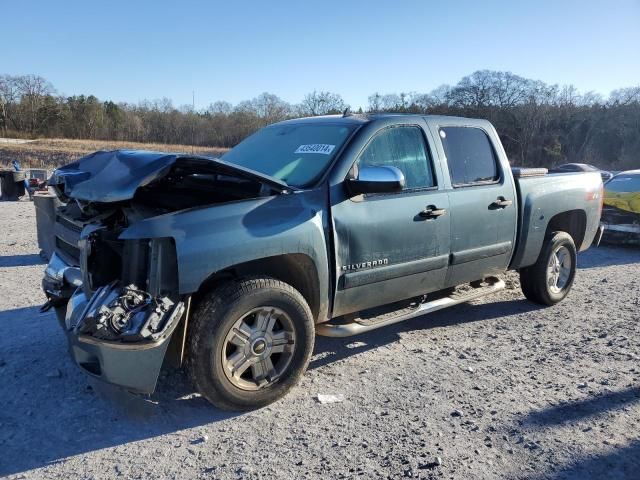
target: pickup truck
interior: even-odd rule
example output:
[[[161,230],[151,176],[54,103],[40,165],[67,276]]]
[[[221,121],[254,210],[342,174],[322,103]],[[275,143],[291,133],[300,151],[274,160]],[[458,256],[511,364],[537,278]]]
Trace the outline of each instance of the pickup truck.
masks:
[[[44,273],[43,288],[48,300],[44,307],[54,307],[68,339],[72,359],[87,374],[135,393],[153,393],[162,364],[184,365],[196,389],[213,404],[224,409],[254,409],[279,399],[297,383],[307,367],[317,335],[342,337],[369,331],[496,292],[506,287],[499,275],[510,269],[519,271],[523,293],[531,301],[550,306],[566,298],[575,279],[577,254],[598,240],[603,186],[599,172],[550,174],[544,169],[512,169],[494,127],[488,121],[443,116],[346,114],[284,121],[261,129],[219,158],[124,150],[97,152],[56,170],[50,181],[63,204],[57,212],[55,227],[56,249]]]

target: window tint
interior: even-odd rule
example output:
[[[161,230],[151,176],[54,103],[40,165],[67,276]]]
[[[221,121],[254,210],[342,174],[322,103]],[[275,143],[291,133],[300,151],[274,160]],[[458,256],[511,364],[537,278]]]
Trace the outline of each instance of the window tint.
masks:
[[[440,135],[447,160],[453,185],[459,185],[495,181],[499,178],[496,159],[493,148],[488,137],[484,131],[478,128],[462,127],[445,127],[440,129]]]
[[[371,166],[395,166],[405,175],[405,190],[418,188],[431,187],[435,185],[430,163],[422,131],[417,127],[391,127],[377,134],[367,146],[360,156],[358,162],[358,167]]]

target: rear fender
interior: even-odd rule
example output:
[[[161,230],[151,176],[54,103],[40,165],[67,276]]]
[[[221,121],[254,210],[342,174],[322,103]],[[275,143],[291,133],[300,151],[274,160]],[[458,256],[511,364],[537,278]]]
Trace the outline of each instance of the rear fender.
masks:
[[[600,176],[597,172],[592,174],[588,173],[552,175],[517,180],[517,188],[520,196],[518,233],[515,251],[509,269],[517,269],[535,264],[542,247],[546,235],[549,230],[561,230],[571,234],[578,250],[583,251],[589,247],[598,230],[600,217],[601,200],[598,196],[602,185]]]

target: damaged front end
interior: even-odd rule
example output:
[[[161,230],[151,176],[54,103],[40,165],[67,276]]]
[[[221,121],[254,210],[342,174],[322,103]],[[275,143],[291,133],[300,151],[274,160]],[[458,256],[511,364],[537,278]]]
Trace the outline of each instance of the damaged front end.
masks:
[[[76,282],[77,287],[66,303],[64,325],[73,359],[83,371],[104,381],[138,393],[152,393],[173,334],[185,312],[186,298],[178,293],[175,247],[171,238],[131,240],[117,239],[124,227],[118,224],[91,224],[84,227],[79,236],[78,247],[80,277]]]
[[[176,345],[177,363],[181,362],[184,349],[185,326],[190,292],[180,292],[175,239],[142,228],[142,235],[127,235],[128,229],[142,221],[168,213],[287,192],[290,188],[280,181],[215,159],[150,152],[112,151],[94,153],[56,171],[49,182],[64,205],[57,210],[54,229],[55,251],[46,269],[42,284],[47,300],[44,309],[54,307],[68,338],[71,354],[75,362],[89,375],[134,392],[152,394],[170,343]]]

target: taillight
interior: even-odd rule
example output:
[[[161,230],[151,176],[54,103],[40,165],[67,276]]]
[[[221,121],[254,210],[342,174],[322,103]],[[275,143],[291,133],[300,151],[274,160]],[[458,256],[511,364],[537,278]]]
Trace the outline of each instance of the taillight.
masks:
[[[587,192],[584,198],[588,201],[599,200],[601,204],[603,201],[603,185],[601,184],[597,190],[592,190]]]
[[[604,189],[603,184],[600,184],[599,189],[591,191],[586,193],[586,201],[598,201],[598,216],[600,216],[603,207],[604,195]]]
[[[585,199],[588,201],[598,201],[598,216],[600,217],[602,211],[604,198],[604,188],[602,182],[597,189],[586,192]]]

